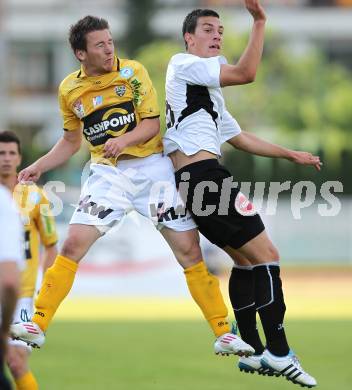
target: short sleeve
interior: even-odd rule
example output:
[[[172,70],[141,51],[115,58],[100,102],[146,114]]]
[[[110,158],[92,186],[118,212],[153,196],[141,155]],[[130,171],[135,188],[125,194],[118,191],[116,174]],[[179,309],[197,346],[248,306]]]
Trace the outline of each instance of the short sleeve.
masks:
[[[220,70],[221,62],[220,57],[201,58],[193,55],[185,54],[173,56],[173,65],[175,72],[175,77],[183,80],[190,84],[204,86],[212,88],[220,88]]]
[[[147,118],[159,117],[160,113],[157,98],[157,94],[147,71],[143,65],[137,62],[134,75],[128,80],[132,88],[133,92],[133,100],[137,111],[142,119]]]
[[[62,86],[60,86],[59,91],[58,97],[60,110],[63,122],[63,126],[64,130],[69,131],[74,131],[80,129],[81,124],[79,119],[76,115],[69,107],[66,100],[65,95],[64,95]],[[79,104],[79,102],[76,103]]]
[[[240,134],[241,133],[241,129],[238,123],[226,109],[222,114],[221,129],[220,135],[221,139],[221,143],[223,143],[236,136]]]

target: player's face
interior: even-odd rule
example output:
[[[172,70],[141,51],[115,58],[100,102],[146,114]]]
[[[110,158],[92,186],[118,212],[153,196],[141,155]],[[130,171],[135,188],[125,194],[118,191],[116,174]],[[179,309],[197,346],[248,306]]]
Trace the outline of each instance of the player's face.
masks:
[[[5,143],[0,141],[0,177],[6,177],[14,175],[17,175],[17,169],[21,162],[21,157],[19,153],[17,143],[13,142]]]
[[[86,35],[86,41],[87,45],[85,51],[77,51],[76,55],[82,63],[84,69],[88,76],[96,76],[111,72],[113,70],[114,60],[114,45],[112,37],[110,31],[106,29],[107,30],[100,30],[91,32]]]
[[[219,18],[211,16],[201,17],[198,19],[196,28],[194,34],[186,33],[185,38],[187,42],[188,46],[188,52],[197,56],[205,58],[213,57],[219,55],[221,50],[222,40],[224,28],[221,24]]]

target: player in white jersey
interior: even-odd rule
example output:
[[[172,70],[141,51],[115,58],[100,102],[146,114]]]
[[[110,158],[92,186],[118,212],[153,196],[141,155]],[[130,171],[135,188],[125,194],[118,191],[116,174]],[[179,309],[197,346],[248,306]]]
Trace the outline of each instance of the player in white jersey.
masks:
[[[166,75],[166,93],[167,131],[164,138],[164,149],[172,159],[176,172],[176,183],[201,232],[212,242],[229,254],[235,263],[230,279],[229,290],[231,301],[242,338],[256,349],[254,357],[240,358],[239,369],[251,372],[284,375],[293,382],[308,387],[316,386],[316,380],[304,371],[288,345],[283,324],[285,309],[279,266],[279,254],[267,235],[262,221],[251,203],[235,186],[227,169],[219,164],[221,143],[227,142],[238,149],[262,156],[284,158],[299,164],[312,165],[320,170],[320,158],[305,152],[294,151],[266,142],[247,132],[243,131],[226,109],[221,87],[248,83],[253,81],[262,56],[266,15],[258,0],[245,0],[246,7],[254,19],[252,31],[248,44],[237,64],[229,65],[220,54],[224,29],[217,13],[211,10],[196,9],[186,16],[183,26],[183,32],[187,53],[177,54],[171,58]],[[259,313],[266,339],[266,347],[262,343],[256,327],[256,312]]]
[[[7,348],[8,332],[9,326],[12,320],[13,314],[15,309],[19,291],[20,275],[20,271],[23,266],[23,247],[22,236],[23,234],[19,215],[12,200],[11,195],[4,186],[0,185],[0,310],[1,308],[0,317],[0,388],[3,390],[10,390],[11,387],[3,372],[4,364],[5,352]]]

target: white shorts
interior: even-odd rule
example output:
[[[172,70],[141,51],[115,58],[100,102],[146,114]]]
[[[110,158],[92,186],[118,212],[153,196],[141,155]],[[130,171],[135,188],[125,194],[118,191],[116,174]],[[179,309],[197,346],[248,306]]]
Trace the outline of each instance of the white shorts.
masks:
[[[33,298],[25,297],[23,297],[18,300],[14,314],[13,321],[11,322],[15,323],[24,322],[30,322],[33,315]],[[26,344],[26,343],[20,340],[17,340],[9,339],[9,345],[19,346],[24,347],[29,351],[27,352],[31,352],[32,348]]]
[[[90,164],[90,174],[82,189],[79,204],[72,217],[70,224],[77,224],[94,225],[102,232],[106,232],[127,214],[133,210],[150,219],[158,229],[166,227],[176,231],[186,231],[197,228],[189,212],[185,211],[185,207],[176,189],[173,166],[170,158],[159,154],[154,154],[147,157],[120,161],[116,167],[97,164]]]

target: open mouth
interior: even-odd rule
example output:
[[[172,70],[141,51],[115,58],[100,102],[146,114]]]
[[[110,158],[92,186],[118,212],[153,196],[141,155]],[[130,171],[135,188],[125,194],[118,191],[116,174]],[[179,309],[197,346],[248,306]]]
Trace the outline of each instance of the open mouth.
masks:
[[[215,45],[212,45],[208,48],[212,49],[215,49],[220,50],[220,45],[214,44]]]

